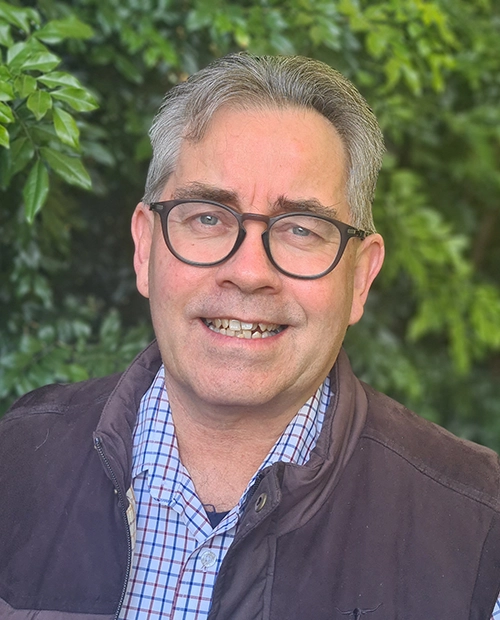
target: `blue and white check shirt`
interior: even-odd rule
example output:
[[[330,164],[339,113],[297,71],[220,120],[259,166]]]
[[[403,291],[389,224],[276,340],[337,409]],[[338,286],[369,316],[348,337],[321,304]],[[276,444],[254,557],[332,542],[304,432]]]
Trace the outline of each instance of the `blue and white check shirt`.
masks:
[[[164,383],[163,366],[141,401],[134,435],[132,479],[136,506],[136,539],[131,574],[124,603],[120,615],[121,620],[202,620],[208,616],[214,584],[222,562],[234,538],[247,495],[258,474],[254,475],[240,501],[215,528],[211,527],[205,508],[196,494],[192,480],[180,460],[170,406]],[[277,461],[290,462],[301,465],[307,461],[320,433],[331,395],[328,378],[289,424],[260,467],[259,471]]]

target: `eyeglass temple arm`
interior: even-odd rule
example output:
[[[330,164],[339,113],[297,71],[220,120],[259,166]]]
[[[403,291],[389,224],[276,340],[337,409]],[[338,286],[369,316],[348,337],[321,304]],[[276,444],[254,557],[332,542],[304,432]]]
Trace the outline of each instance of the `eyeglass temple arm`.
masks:
[[[375,231],[371,231],[371,230],[366,231],[361,229],[353,228],[352,229],[351,227],[347,229],[347,232],[350,236],[362,239],[363,240],[367,238],[369,236],[375,233]]]

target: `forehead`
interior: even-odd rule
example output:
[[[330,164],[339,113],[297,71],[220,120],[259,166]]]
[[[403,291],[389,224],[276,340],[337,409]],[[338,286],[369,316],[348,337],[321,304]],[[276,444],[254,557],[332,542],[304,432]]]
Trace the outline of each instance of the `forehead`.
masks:
[[[164,199],[170,198],[185,187],[196,183],[208,185],[236,194],[244,203],[255,204],[273,203],[281,196],[293,199],[313,199],[325,205],[332,205],[345,201],[346,172],[346,156],[344,146],[338,133],[327,119],[315,111],[299,108],[244,110],[224,107],[215,114],[201,139],[196,141],[183,140],[176,168],[168,181],[163,194]]]

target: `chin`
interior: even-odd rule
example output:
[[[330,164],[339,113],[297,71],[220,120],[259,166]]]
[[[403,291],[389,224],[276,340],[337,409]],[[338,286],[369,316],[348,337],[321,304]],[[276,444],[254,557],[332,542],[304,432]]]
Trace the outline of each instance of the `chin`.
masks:
[[[266,405],[274,399],[278,393],[276,390],[271,391],[265,390],[256,390],[255,386],[241,387],[237,389],[232,386],[219,385],[216,389],[201,391],[197,394],[198,398],[210,405],[225,408],[245,409],[254,408],[258,408]]]

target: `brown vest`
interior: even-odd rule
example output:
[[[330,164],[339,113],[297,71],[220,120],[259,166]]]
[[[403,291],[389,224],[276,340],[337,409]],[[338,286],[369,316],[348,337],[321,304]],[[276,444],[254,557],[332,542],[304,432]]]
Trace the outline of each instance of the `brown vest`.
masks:
[[[497,456],[490,450],[456,438],[444,430],[416,416],[393,401],[359,382],[352,373],[346,356],[342,353],[330,376],[335,395],[315,449],[305,466],[277,463],[264,473],[249,500],[234,542],[224,560],[215,587],[209,620],[488,620],[500,588],[499,464]],[[121,375],[68,386],[50,386],[21,398],[0,426],[0,619],[26,620],[38,611],[37,620],[78,620],[111,619],[118,609],[126,582],[128,557],[124,495],[131,482],[131,437],[138,405],[161,363],[156,345],[151,346]],[[105,467],[92,443],[93,430],[100,439],[109,468]]]

